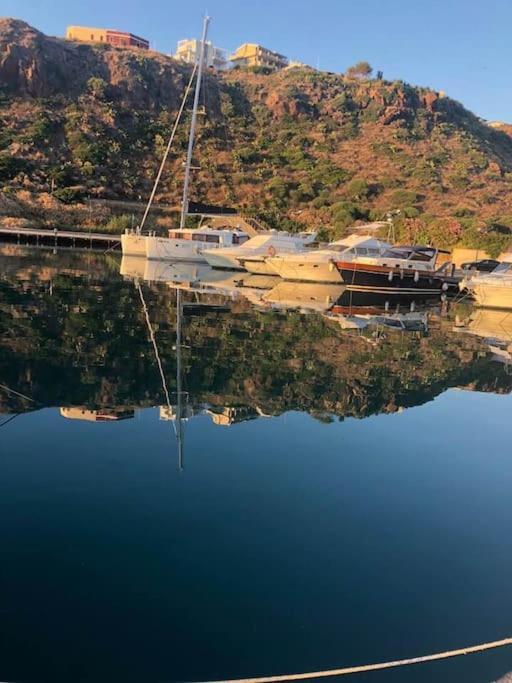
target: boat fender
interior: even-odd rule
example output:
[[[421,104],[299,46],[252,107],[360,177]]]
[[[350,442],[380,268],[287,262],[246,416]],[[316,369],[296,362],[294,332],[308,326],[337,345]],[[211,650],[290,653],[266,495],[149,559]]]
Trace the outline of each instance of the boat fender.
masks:
[[[276,251],[275,247],[271,245],[270,247],[269,245],[267,252],[268,256],[273,257],[276,255]]]
[[[391,270],[388,275],[388,279],[390,283],[393,279],[393,271]]]
[[[442,285],[442,291],[445,292],[447,291],[449,286],[447,282],[444,282]]]
[[[419,280],[419,272],[417,271],[415,271],[414,276],[414,281],[416,284]]]
[[[332,272],[335,270],[335,265],[333,261],[331,260],[329,263],[329,271]]]
[[[404,272],[401,268],[400,273],[400,279],[403,280],[404,276]]]

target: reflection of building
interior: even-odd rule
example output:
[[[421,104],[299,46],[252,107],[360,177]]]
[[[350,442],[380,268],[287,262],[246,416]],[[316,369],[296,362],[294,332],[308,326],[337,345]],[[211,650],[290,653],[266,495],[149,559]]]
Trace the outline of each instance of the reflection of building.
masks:
[[[118,408],[108,409],[91,410],[81,407],[60,407],[60,414],[67,419],[101,422],[116,421],[134,418],[134,410],[128,409],[116,409]]]
[[[191,64],[195,64],[199,58],[201,41],[194,39],[184,39],[177,42],[177,49],[175,57],[179,60]],[[229,67],[228,55],[228,51],[214,46],[209,40],[205,44],[205,66],[212,67],[218,70],[225,70]]]
[[[271,70],[278,70],[284,68],[288,65],[288,61],[286,57],[278,53],[272,51],[257,44],[249,43],[245,43],[237,48],[234,54],[230,58],[235,66],[250,67],[265,67]]]
[[[118,47],[134,47],[144,49],[149,49],[149,42],[131,33],[109,29],[74,26],[68,26],[66,32],[66,39],[76,41],[94,43],[102,43]]]
[[[240,406],[236,407],[230,406],[224,407],[212,407],[206,410],[206,412],[211,418],[215,425],[228,426],[236,423],[257,418],[260,414],[254,409],[247,406]]]
[[[159,419],[167,421],[169,420],[173,421],[177,419],[175,406],[159,406]],[[202,414],[202,410],[196,411],[192,405],[186,404],[182,409],[182,419],[189,419],[193,417],[198,414]]]
[[[189,419],[195,416],[202,415],[209,415],[215,425],[228,426],[240,422],[254,419],[258,417],[268,417],[258,408],[253,408],[249,406],[212,406],[207,404],[200,406],[192,406],[188,404],[183,409],[183,419]],[[159,418],[162,420],[176,420],[176,414],[175,407],[159,406]]]

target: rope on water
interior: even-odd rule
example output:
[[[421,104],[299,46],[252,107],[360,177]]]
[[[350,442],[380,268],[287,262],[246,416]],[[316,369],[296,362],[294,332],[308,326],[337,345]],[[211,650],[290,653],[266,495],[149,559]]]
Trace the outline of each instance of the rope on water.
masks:
[[[312,672],[280,675],[237,679],[224,679],[208,683],[278,683],[289,681],[304,680],[318,678],[339,676],[381,670],[446,659],[502,647],[512,645],[512,637],[487,643],[439,653],[400,660],[328,670]]]

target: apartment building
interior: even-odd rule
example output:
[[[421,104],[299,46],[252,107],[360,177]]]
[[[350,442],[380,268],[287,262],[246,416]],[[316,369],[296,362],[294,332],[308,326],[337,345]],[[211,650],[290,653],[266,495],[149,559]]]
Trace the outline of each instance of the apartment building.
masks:
[[[208,40],[205,45],[205,62],[206,66],[220,70],[225,70],[229,68],[228,51],[215,46]],[[179,60],[191,64],[196,63],[199,57],[200,51],[200,41],[196,39],[185,39],[178,41],[175,57]]]
[[[238,47],[234,54],[231,55],[230,60],[235,66],[252,67],[264,67],[274,71],[280,70],[288,65],[288,59],[282,55],[257,44],[251,43],[245,43]]]
[[[149,42],[145,39],[131,33],[119,31],[111,29],[76,26],[68,26],[66,32],[66,39],[74,41],[92,43],[101,43],[111,45],[117,47],[133,47],[143,49],[149,49]]]

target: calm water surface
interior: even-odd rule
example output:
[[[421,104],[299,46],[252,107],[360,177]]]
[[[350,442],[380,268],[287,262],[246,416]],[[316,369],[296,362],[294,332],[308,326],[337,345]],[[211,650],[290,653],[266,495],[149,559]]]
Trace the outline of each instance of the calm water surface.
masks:
[[[394,316],[376,302],[333,299],[337,293],[240,279],[189,271],[149,273],[141,266],[112,259],[64,254],[17,252],[0,257],[0,509],[1,563],[0,678],[7,681],[193,681],[317,670],[424,654],[512,636],[512,542],[511,374],[507,363],[510,326],[507,315],[472,311],[469,305],[418,307],[413,317]],[[456,681],[489,683],[512,669],[512,650],[507,649],[415,668],[351,677],[355,681]],[[177,351],[182,361],[182,454],[177,446]],[[181,282],[183,344],[176,349],[176,282]],[[160,374],[148,320],[161,364]]]

